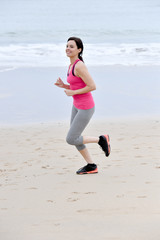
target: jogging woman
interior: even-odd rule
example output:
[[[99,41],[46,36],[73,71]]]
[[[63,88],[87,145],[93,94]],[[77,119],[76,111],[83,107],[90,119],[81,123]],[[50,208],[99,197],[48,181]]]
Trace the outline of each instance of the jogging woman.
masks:
[[[83,44],[80,38],[72,37],[68,39],[66,47],[66,54],[70,59],[70,65],[68,69],[67,80],[68,84],[64,84],[64,83],[59,77],[54,85],[65,89],[64,91],[67,96],[73,96],[73,104],[71,116],[70,127],[69,131],[66,138],[67,143],[75,146],[87,163],[88,164],[81,168],[75,173],[80,174],[85,174],[98,173],[98,169],[96,164],[93,161],[91,157],[85,144],[92,143],[98,143],[101,147],[107,157],[108,157],[110,153],[110,149],[109,136],[107,135],[102,135],[99,137],[83,136],[81,135],[84,130],[89,122],[95,110],[95,104],[92,96],[91,91],[96,90],[96,86],[83,61],[82,55],[83,51]]]

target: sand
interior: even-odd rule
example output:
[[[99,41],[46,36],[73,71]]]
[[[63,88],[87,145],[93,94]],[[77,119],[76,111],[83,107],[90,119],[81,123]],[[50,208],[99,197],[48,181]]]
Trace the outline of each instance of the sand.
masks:
[[[110,157],[106,158],[100,148],[95,144],[87,145],[92,154],[94,161],[98,164],[99,174],[79,176],[75,174],[76,170],[86,164],[75,148],[69,145],[65,142],[65,138],[68,128],[68,123],[63,122],[24,125],[18,126],[1,126],[0,131],[0,240],[54,240],[52,239],[61,240],[67,239],[72,240],[86,240],[90,239],[97,240],[160,240],[160,163],[159,157],[160,147],[160,119],[156,118],[152,119],[143,119],[135,121],[127,120],[93,120],[85,131],[85,135],[98,136],[105,131],[110,134],[112,151]]]

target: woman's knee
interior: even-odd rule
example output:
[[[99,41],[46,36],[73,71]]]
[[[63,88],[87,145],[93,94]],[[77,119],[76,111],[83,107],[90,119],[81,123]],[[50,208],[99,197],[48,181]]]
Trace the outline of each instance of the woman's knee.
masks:
[[[75,146],[83,144],[83,137],[82,136],[78,136],[78,137],[73,135],[69,135],[69,133],[66,138],[66,142],[71,145],[75,145]]]
[[[66,141],[67,143],[71,145],[75,145],[75,141],[74,138],[68,135],[67,134]]]

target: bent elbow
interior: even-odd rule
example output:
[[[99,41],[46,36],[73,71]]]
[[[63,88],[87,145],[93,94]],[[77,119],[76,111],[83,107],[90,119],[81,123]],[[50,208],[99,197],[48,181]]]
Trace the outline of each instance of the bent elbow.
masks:
[[[97,90],[96,89],[96,85],[95,84],[91,86],[91,91]]]

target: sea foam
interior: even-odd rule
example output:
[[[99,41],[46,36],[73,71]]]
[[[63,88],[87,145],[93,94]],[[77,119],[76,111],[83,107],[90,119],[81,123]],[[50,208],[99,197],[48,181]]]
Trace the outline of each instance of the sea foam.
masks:
[[[160,65],[160,43],[136,43],[132,44],[130,43],[116,44],[108,43],[90,44],[85,44],[84,55],[83,55],[85,62],[88,66],[113,65],[136,66]],[[51,67],[66,66],[69,62],[66,56],[65,51],[65,43],[54,44],[48,44],[32,44],[12,45],[0,46],[0,71],[10,70],[15,68],[28,67]]]

